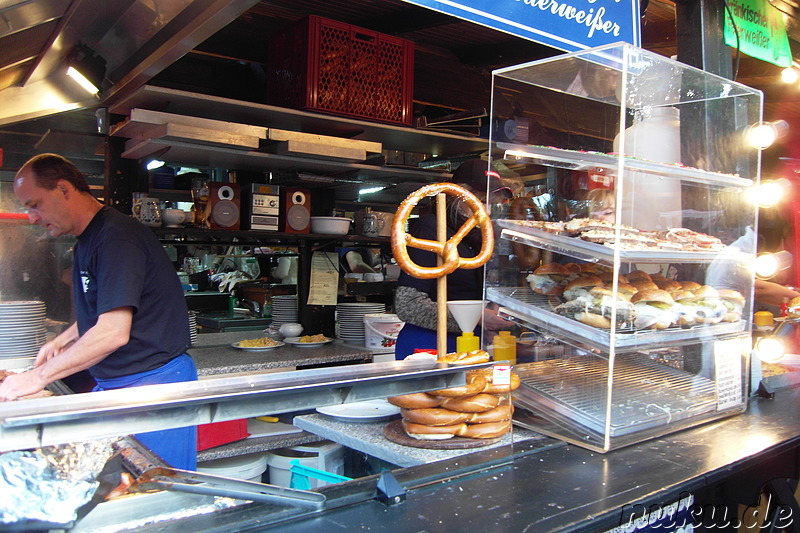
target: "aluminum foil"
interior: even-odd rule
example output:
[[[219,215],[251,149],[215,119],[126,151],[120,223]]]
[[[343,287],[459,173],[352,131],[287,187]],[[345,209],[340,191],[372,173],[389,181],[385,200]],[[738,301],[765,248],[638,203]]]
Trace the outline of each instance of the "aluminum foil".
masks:
[[[106,439],[39,448],[34,450],[8,452],[0,455],[0,525],[24,521],[38,521],[57,524],[68,524],[76,519],[78,509],[91,500],[98,486],[97,476],[114,453],[112,446],[117,439]]]

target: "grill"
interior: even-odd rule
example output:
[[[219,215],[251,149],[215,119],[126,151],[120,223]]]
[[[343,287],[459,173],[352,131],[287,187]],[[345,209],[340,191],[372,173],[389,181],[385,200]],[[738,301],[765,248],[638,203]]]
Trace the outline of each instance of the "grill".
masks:
[[[716,404],[715,384],[711,380],[662,365],[638,354],[617,354],[615,362],[609,433],[612,437],[660,426],[713,410]],[[598,356],[589,355],[562,359],[553,359],[514,367],[521,379],[521,386],[515,393],[515,401],[520,405],[544,417],[579,426],[597,434],[605,434],[605,419],[608,391],[609,360]]]

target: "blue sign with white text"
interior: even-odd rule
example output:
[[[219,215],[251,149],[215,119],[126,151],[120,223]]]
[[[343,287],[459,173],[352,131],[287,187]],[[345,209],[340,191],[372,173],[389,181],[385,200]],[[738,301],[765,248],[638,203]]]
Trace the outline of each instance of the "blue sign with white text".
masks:
[[[429,8],[527,39],[570,52],[618,42],[626,42],[637,46],[641,45],[638,0],[408,0],[406,2]]]

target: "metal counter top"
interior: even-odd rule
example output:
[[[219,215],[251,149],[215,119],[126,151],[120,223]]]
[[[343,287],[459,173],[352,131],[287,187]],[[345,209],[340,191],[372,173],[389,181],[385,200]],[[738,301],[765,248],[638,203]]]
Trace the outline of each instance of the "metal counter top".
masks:
[[[196,343],[189,351],[198,368],[198,376],[205,377],[223,374],[254,373],[282,369],[290,370],[327,364],[342,364],[372,362],[373,353],[369,349],[350,346],[337,342],[311,348],[299,348],[289,345],[266,351],[245,351],[232,347],[231,344],[245,339],[251,339],[259,337],[259,332],[243,331],[239,332],[217,333],[198,335]]]
[[[753,398],[748,412],[600,455],[569,444],[534,450],[524,442],[514,445],[514,459],[490,465],[492,450],[398,471],[394,474],[407,492],[405,502],[390,507],[374,499],[377,475],[320,489],[327,494],[332,508],[337,497],[339,506],[325,511],[305,514],[262,504],[251,504],[224,514],[192,517],[158,525],[158,532],[187,531],[243,531],[253,527],[261,531],[279,530],[283,533],[338,530],[383,532],[456,531],[466,530],[551,532],[578,531],[607,531],[625,521],[623,510],[634,504],[645,507],[675,503],[685,492],[696,493],[717,484],[744,468],[758,465],[784,451],[795,450],[800,442],[800,386],[777,389],[775,399]],[[752,500],[737,503],[755,504],[757,496],[754,485]],[[457,463],[472,467],[453,468]]]

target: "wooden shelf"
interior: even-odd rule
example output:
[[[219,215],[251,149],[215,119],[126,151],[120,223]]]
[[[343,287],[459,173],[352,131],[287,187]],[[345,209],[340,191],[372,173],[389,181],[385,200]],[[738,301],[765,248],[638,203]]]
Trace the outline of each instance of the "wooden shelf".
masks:
[[[165,112],[245,124],[378,142],[382,143],[384,149],[438,155],[476,152],[489,149],[489,141],[485,139],[406,127],[389,125],[337,116],[314,113],[153,86],[145,85],[127,98],[111,103],[109,110],[115,114],[129,114],[131,109],[138,108],[152,109]]]
[[[162,243],[169,244],[231,244],[246,245],[279,243],[283,244],[292,243],[306,243],[339,241],[345,243],[355,243],[367,245],[381,245],[390,243],[390,237],[369,237],[357,235],[337,235],[303,234],[251,230],[216,230],[200,228],[175,228],[157,227],[152,229]]]

